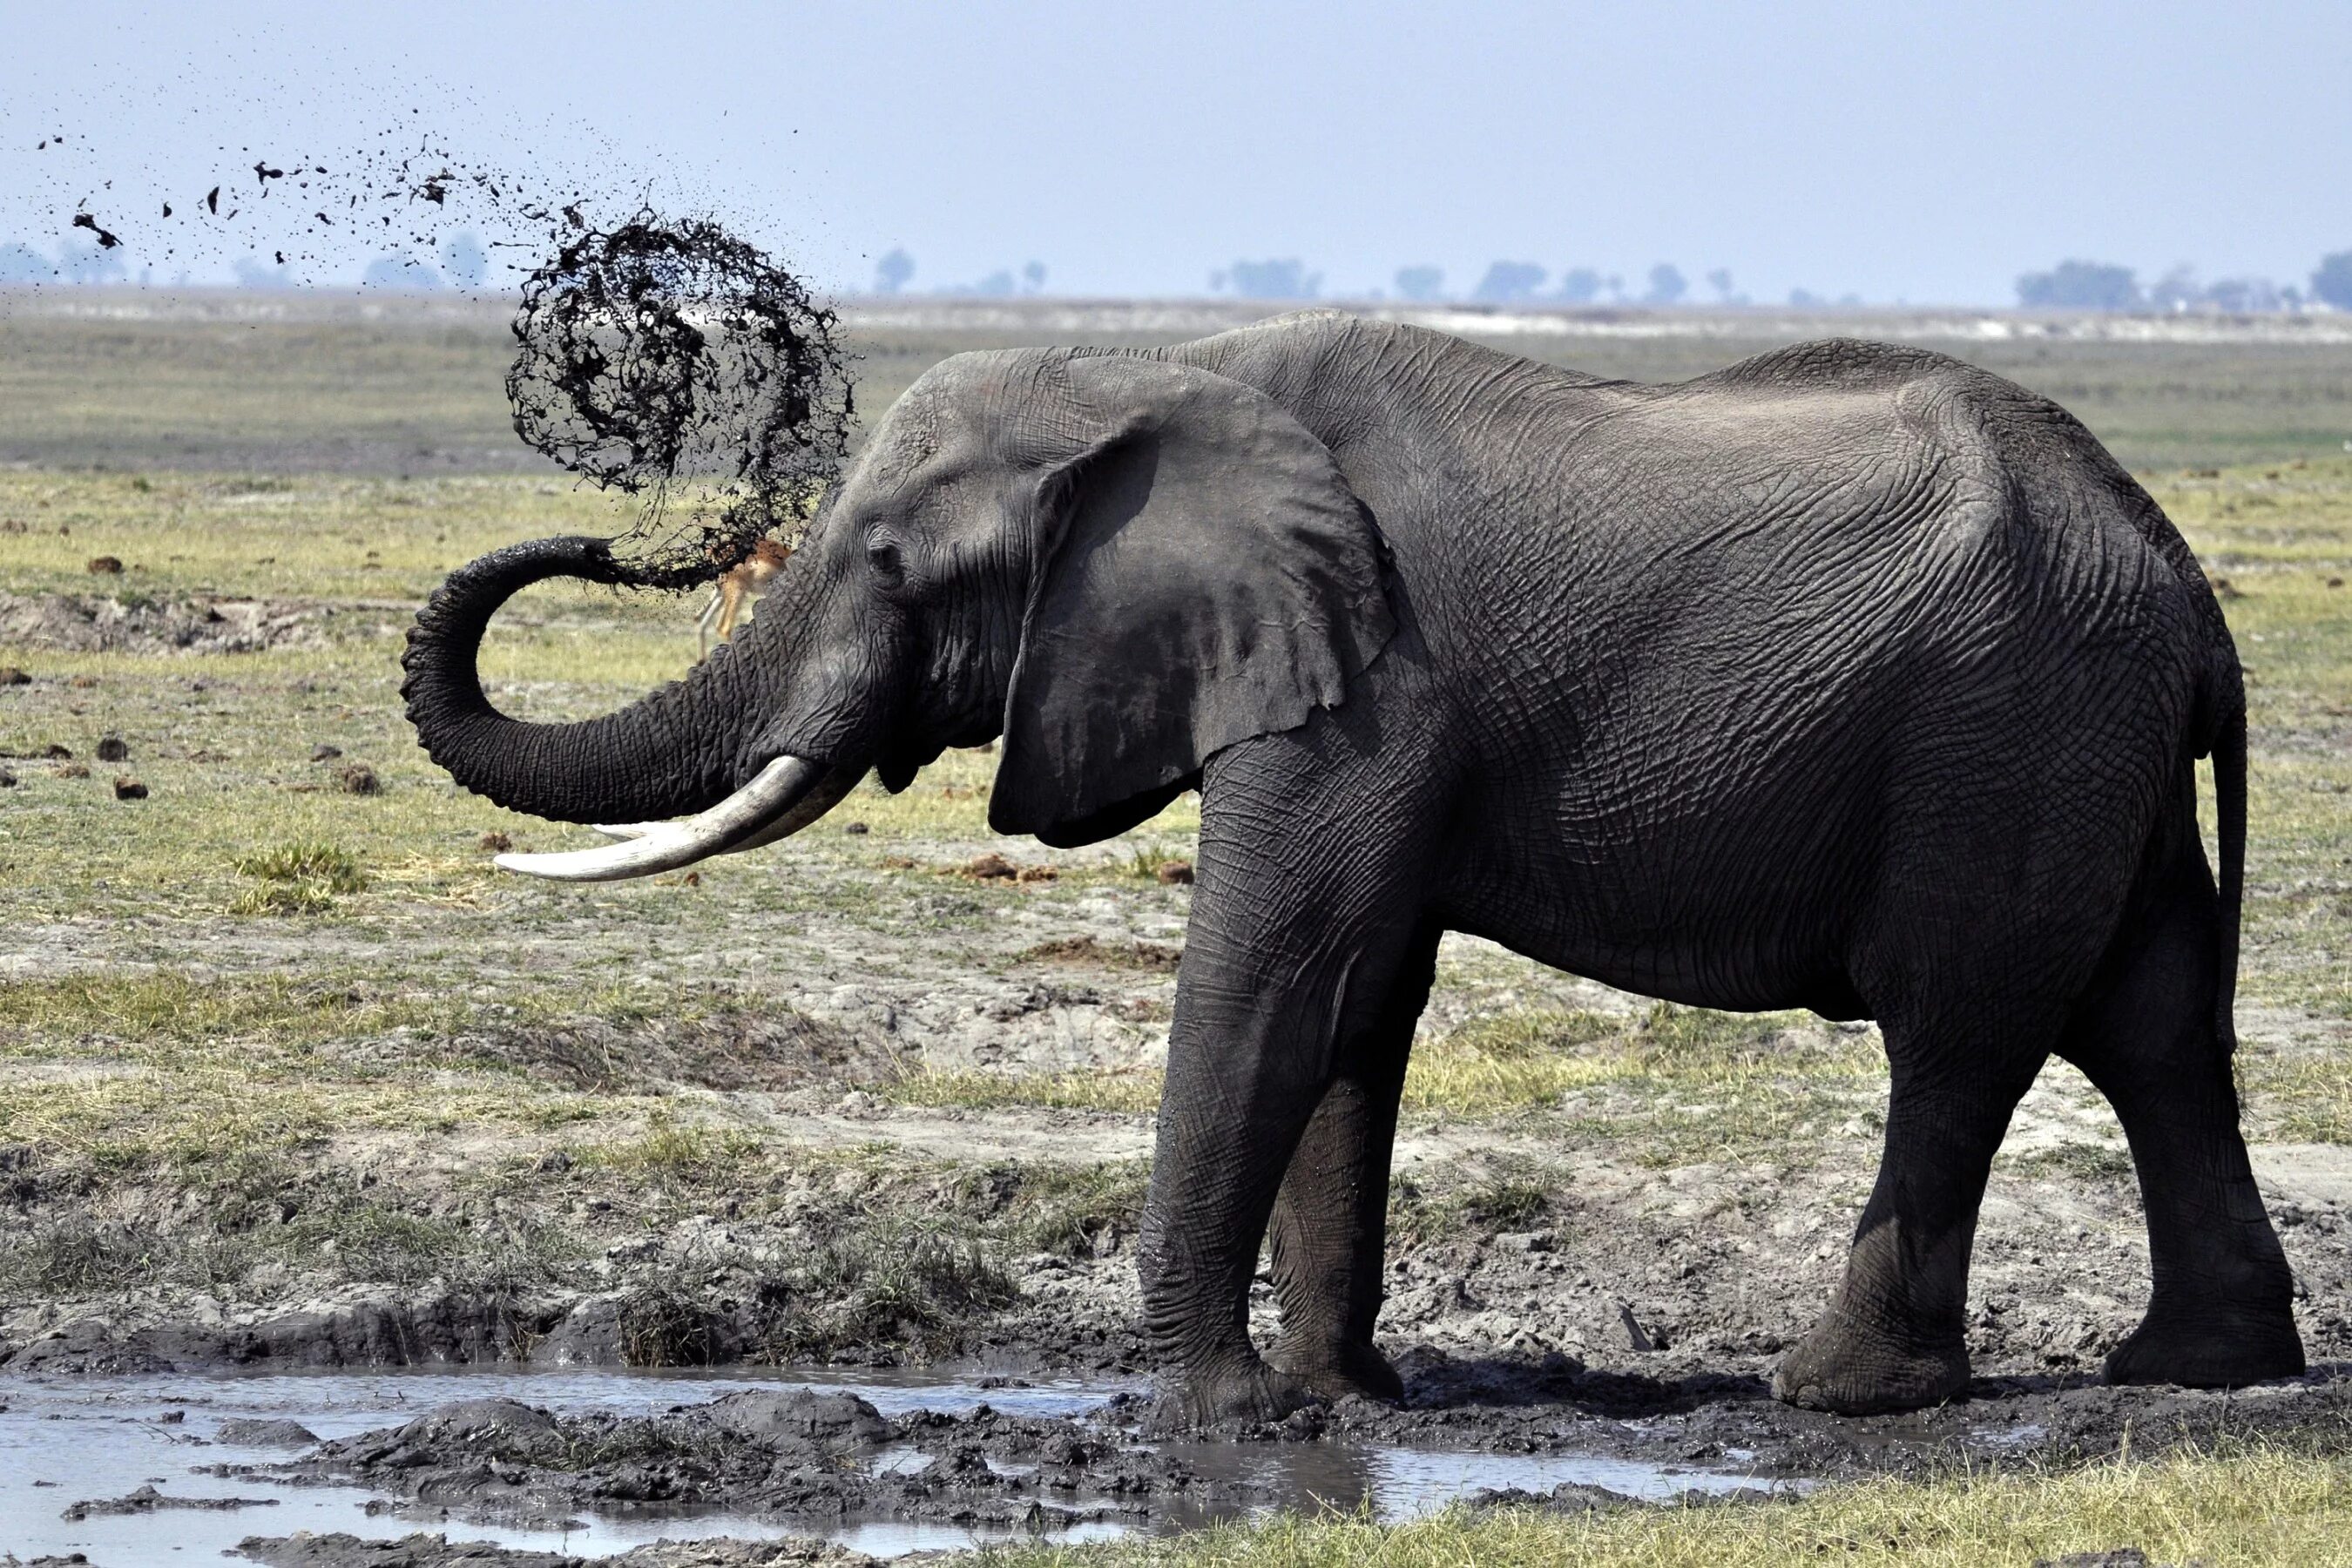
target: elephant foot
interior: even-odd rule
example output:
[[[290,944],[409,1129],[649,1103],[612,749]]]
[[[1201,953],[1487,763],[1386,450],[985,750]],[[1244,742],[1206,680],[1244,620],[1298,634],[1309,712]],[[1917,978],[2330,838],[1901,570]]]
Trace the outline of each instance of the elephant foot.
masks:
[[[2105,1359],[2105,1381],[2116,1384],[2171,1384],[2194,1387],[2232,1387],[2297,1375],[2306,1369],[2305,1352],[2290,1312],[2209,1314],[2192,1318],[2181,1312],[2151,1310],[2146,1320]]]
[[[1957,1341],[1942,1346],[1906,1342],[1882,1329],[1863,1324],[1834,1307],[1786,1357],[1775,1373],[1771,1392],[1778,1400],[1801,1407],[1849,1415],[1869,1415],[1920,1408],[1946,1402],[1964,1390],[1971,1374],[1966,1346]]]
[[[1310,1389],[1318,1396],[1332,1401],[1353,1395],[1393,1405],[1402,1400],[1403,1382],[1392,1365],[1372,1345],[1286,1337],[1268,1359],[1271,1368]]]
[[[1325,1402],[1316,1390],[1298,1378],[1266,1364],[1253,1355],[1246,1365],[1223,1373],[1187,1372],[1162,1394],[1147,1425],[1156,1431],[1181,1431],[1276,1422],[1308,1405]]]

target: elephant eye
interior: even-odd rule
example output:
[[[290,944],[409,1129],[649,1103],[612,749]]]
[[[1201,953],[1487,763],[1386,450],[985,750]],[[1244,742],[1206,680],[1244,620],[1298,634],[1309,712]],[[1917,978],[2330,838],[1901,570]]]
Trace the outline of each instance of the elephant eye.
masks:
[[[895,586],[903,580],[904,569],[900,552],[897,544],[887,540],[878,539],[868,543],[866,556],[870,568],[885,586]]]

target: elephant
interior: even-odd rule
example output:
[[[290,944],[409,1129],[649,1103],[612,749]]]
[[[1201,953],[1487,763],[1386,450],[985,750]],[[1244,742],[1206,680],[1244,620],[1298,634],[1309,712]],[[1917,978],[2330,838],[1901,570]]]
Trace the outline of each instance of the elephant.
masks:
[[[2291,1273],[2252,1175],[2231,1069],[2247,802],[2243,675],[2215,596],[2175,527],[2084,426],[2045,398],[1938,353],[1845,339],[1797,344],[1673,385],[1596,378],[1405,324],[1312,310],[1160,349],[1043,348],[957,353],[929,371],[892,406],[827,496],[748,634],[627,709],[573,724],[517,722],[487,701],[474,663],[488,618],[520,586],[554,575],[627,583],[608,542],[567,537],[506,547],[452,573],[411,630],[403,691],[423,747],[462,784],[511,808],[572,823],[642,819],[594,849],[500,857],[507,868],[573,880],[642,875],[769,843],[817,819],[870,771],[894,793],[946,748],[1002,742],[988,816],[995,831],[1074,847],[1125,831],[1197,787],[1201,837],[1138,1261],[1146,1329],[1178,1421],[1272,1419],[1318,1399],[1400,1396],[1400,1376],[1374,1343],[1400,1087],[1444,931],[1470,932],[1569,973],[1676,1004],[1877,1021],[1891,1072],[1881,1163],[1831,1305],[1778,1365],[1773,1392],[1796,1405],[1851,1415],[1924,1406],[1965,1390],[1967,1272],[1990,1165],[2017,1103],[2053,1054],[2078,1066],[2114,1107],[2136,1163],[2150,1239],[2153,1290],[2143,1320],[2105,1361],[2111,1381],[2235,1386],[2302,1370]],[[1262,1244],[1269,1248],[1281,1332],[1262,1355],[1245,1317]],[[2218,806],[2219,883],[2199,834],[2195,763],[2210,755]]]

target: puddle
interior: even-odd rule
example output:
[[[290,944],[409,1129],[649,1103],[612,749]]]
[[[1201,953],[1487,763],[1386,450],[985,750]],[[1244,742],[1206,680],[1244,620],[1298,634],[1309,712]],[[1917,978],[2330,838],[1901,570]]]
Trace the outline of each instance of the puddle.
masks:
[[[354,1485],[292,1485],[194,1473],[195,1467],[274,1465],[304,1450],[223,1438],[224,1422],[290,1419],[327,1440],[383,1429],[461,1400],[512,1398],[562,1415],[651,1416],[749,1389],[853,1391],[888,1418],[929,1411],[964,1417],[982,1406],[1031,1420],[1084,1420],[1134,1383],[1051,1381],[1018,1387],[891,1373],[815,1375],[578,1370],[565,1372],[414,1371],[243,1376],[162,1375],[0,1380],[0,1547],[26,1557],[81,1552],[98,1568],[217,1558],[247,1536],[341,1531],[379,1540],[422,1529],[464,1540],[601,1557],[662,1538],[818,1536],[877,1556],[966,1548],[1025,1531],[940,1521],[868,1517],[792,1519],[714,1507],[637,1508],[622,1516],[574,1510],[562,1526],[530,1527],[387,1512],[382,1495]],[[1572,1480],[1648,1500],[1788,1485],[1727,1471],[1690,1471],[1594,1457],[1507,1455],[1323,1442],[1244,1444],[1188,1441],[1150,1446],[1206,1479],[1238,1483],[1255,1501],[1247,1508],[1181,1508],[1151,1520],[1155,1531],[1192,1527],[1267,1509],[1369,1509],[1387,1521],[1411,1517],[1486,1487],[1541,1492]],[[267,1499],[263,1505],[225,1510],[177,1509],[68,1521],[60,1516],[74,1501],[126,1497],[145,1485],[171,1499]],[[863,1463],[877,1475],[919,1477],[938,1461],[908,1440],[869,1452]],[[1053,1540],[1074,1542],[1116,1537],[1133,1526],[1096,1517],[1055,1525],[1050,1502],[1045,1510]],[[988,1468],[1003,1478],[1034,1474],[1034,1467],[990,1459]]]

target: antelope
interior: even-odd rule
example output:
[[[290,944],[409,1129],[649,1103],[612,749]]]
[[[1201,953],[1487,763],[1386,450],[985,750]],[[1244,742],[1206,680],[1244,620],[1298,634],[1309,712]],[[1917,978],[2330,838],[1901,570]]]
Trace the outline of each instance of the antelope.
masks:
[[[750,556],[720,576],[715,590],[698,619],[698,658],[707,658],[713,629],[720,642],[730,642],[744,602],[760,596],[793,552],[788,546],[765,538],[757,541]]]

